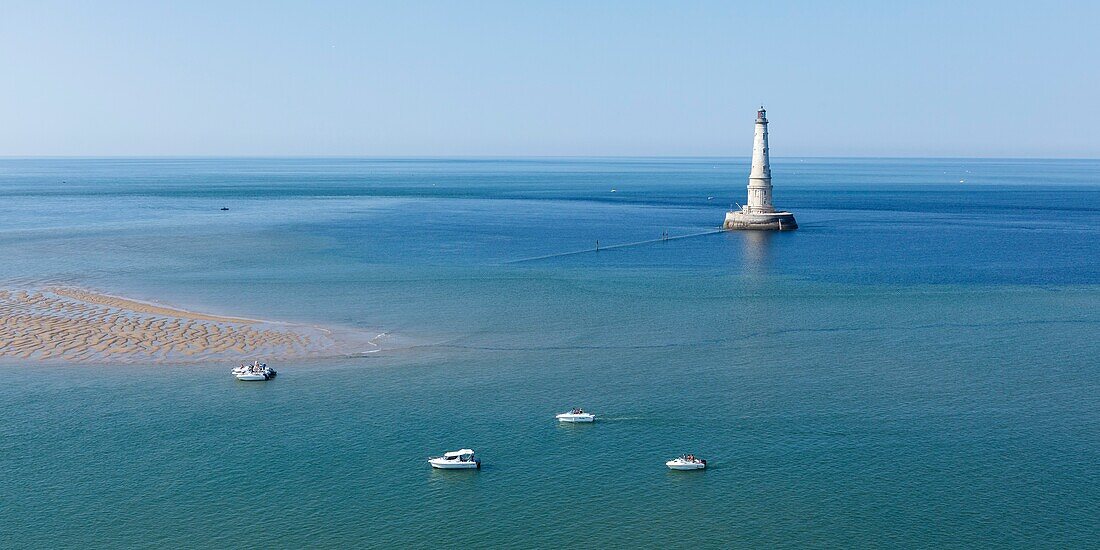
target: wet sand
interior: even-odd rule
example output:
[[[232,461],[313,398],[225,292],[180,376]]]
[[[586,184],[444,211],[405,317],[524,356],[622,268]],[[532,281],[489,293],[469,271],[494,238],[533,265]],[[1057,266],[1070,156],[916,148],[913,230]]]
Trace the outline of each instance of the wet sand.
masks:
[[[76,288],[0,289],[0,358],[83,362],[152,363],[205,361],[222,359],[235,361],[253,358],[280,359],[325,355],[334,351],[335,343],[328,331],[314,327],[198,313]]]

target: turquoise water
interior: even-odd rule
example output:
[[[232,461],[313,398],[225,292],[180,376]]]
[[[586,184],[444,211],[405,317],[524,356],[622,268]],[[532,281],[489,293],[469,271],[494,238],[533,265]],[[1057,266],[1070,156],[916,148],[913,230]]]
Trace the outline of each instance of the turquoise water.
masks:
[[[265,384],[236,384],[221,364],[178,366],[0,364],[0,546],[317,547],[472,545],[482,547],[1097,546],[1100,532],[1100,161],[1042,161],[778,159],[773,166],[777,204],[796,212],[801,229],[787,234],[723,233],[544,259],[556,253],[709,231],[743,194],[748,159],[357,160],[353,159],[0,160],[0,283],[12,286],[62,282],[209,311],[394,333],[389,350],[369,356],[279,365],[280,378]],[[480,472],[432,472],[424,457],[464,446],[475,448],[485,464]],[[707,457],[712,467],[701,473],[669,473],[662,462],[684,451]],[[552,415],[579,404],[601,416],[594,426],[558,426]]]

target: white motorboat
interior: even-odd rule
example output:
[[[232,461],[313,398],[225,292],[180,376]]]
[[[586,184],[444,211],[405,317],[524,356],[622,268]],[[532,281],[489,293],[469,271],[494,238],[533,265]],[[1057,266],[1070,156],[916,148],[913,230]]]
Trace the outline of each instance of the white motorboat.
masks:
[[[596,419],[594,414],[585,412],[583,409],[578,408],[574,408],[567,412],[556,415],[555,418],[560,422],[568,422],[572,423],[585,422],[592,422]]]
[[[265,364],[255,360],[252,364],[243,364],[235,368],[230,372],[239,380],[244,381],[264,381],[269,380],[277,375],[276,371]]]
[[[672,470],[701,470],[706,468],[707,460],[699,458],[692,454],[685,454],[666,462],[666,466]]]
[[[436,457],[431,457],[427,460],[433,468],[442,469],[479,469],[481,466],[480,460],[475,457],[473,449],[462,449],[457,451],[446,452],[442,456]]]

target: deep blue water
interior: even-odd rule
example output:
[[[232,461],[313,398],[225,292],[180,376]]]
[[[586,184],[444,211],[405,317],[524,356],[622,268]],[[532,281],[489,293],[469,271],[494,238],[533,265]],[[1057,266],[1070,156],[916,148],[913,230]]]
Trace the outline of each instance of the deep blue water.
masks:
[[[1100,286],[1100,161],[827,159],[776,159],[773,166],[776,204],[797,214],[801,229],[787,233],[719,233],[567,255],[601,246],[704,233],[719,226],[727,207],[744,196],[748,159],[0,159],[0,284],[12,287],[62,282],[209,311],[393,332],[395,349],[369,357],[285,364],[274,383],[242,386],[227,378],[225,365],[163,366],[0,364],[0,546],[324,547],[464,544],[499,547],[1022,546],[1077,547],[1100,546]],[[480,473],[432,472],[422,458],[461,445],[476,448],[486,465]],[[688,450],[707,457],[714,467],[697,474],[667,473],[662,461]],[[557,427],[551,416],[576,404],[598,412],[602,420],[591,426]]]

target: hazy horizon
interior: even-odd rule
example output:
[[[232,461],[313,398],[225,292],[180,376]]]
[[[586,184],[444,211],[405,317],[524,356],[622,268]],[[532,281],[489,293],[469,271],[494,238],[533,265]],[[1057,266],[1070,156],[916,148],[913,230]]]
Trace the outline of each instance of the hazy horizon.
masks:
[[[0,96],[0,158],[83,157],[344,157],[367,158],[683,157],[743,158],[751,151],[753,114],[761,102],[768,108],[774,158],[1100,159],[1100,107],[1093,97],[1100,84],[1100,74],[1090,69],[1100,50],[1090,23],[1100,18],[1100,5],[1066,1],[1040,9],[1026,3],[940,2],[901,6],[857,2],[773,5],[715,2],[575,5],[493,2],[472,7],[438,1],[399,5],[334,2],[278,4],[10,2],[0,26],[0,73],[7,77]]]
[[[121,155],[0,155],[0,160],[67,160],[82,160],[112,159],[125,160],[188,159],[269,159],[273,160],[292,159],[402,160],[511,160],[544,159],[550,160],[589,159],[629,160],[634,159],[714,159],[751,161],[751,155],[664,155],[660,154],[644,155],[485,155],[474,154],[466,155],[425,155],[421,154],[393,155],[315,154],[310,155],[282,154],[263,155],[169,154]],[[799,159],[832,160],[961,160],[989,161],[1100,161],[1100,157],[970,156],[904,156],[900,155],[886,156],[856,155],[775,155],[769,157],[771,161],[779,160],[783,161]]]

